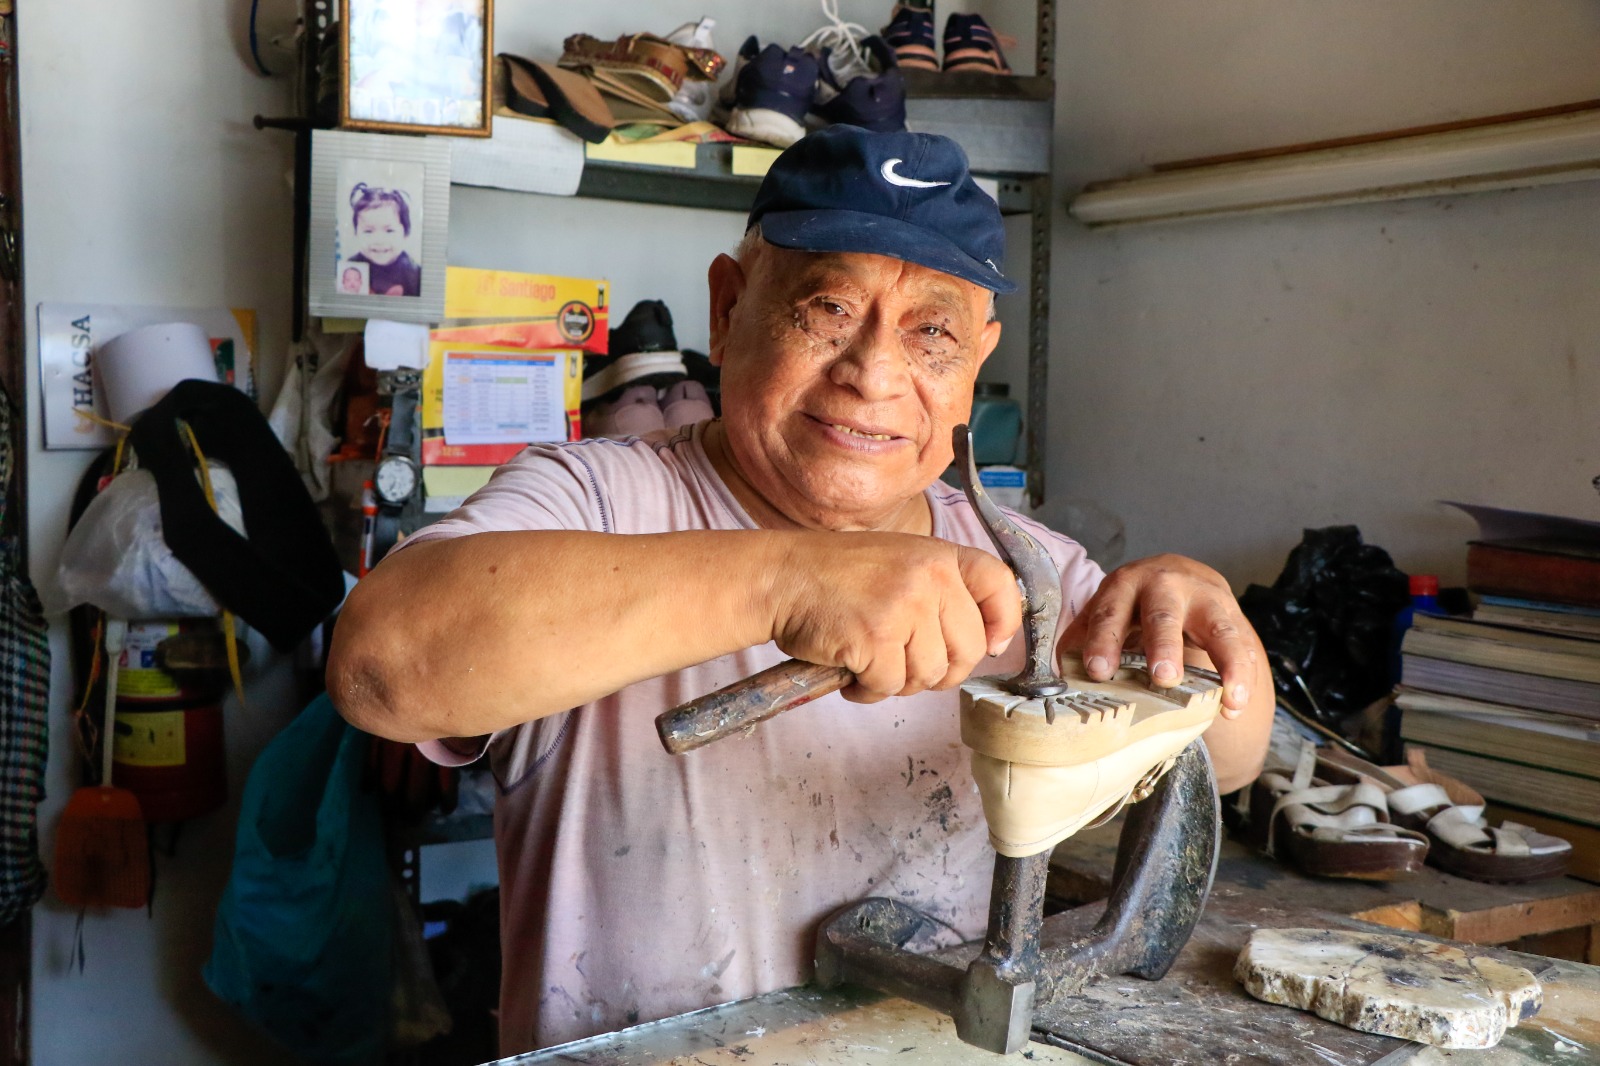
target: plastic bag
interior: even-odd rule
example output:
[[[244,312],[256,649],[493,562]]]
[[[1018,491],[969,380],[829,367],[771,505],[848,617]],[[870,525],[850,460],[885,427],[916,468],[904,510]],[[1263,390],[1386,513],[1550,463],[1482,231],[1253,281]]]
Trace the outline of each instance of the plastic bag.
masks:
[[[164,538],[156,483],[150,472],[136,469],[121,474],[92,500],[70,532],[62,552],[58,573],[59,595],[51,595],[50,610],[53,614],[87,603],[106,611],[110,616],[132,620],[216,616],[222,609],[191,571],[176,559]],[[243,534],[244,528],[236,482],[222,464],[208,463],[219,516],[228,525]]]
[[[1326,725],[1337,727],[1345,714],[1360,711],[1391,688],[1390,657],[1395,614],[1409,602],[1408,580],[1382,548],[1364,544],[1357,526],[1339,526],[1305,530],[1302,542],[1289,555],[1283,571],[1271,588],[1251,584],[1239,601],[1271,657],[1278,699],[1315,714],[1289,673],[1279,667],[1276,656],[1285,656],[1294,664],[1316,701]]]
[[[264,749],[251,770],[241,803],[232,871],[216,916],[213,950],[203,974],[209,988],[276,1039],[310,1061],[348,1065],[380,1062],[388,1042],[393,981],[394,914],[381,817],[376,799],[359,789],[367,736],[344,723],[325,694],[317,698]]]

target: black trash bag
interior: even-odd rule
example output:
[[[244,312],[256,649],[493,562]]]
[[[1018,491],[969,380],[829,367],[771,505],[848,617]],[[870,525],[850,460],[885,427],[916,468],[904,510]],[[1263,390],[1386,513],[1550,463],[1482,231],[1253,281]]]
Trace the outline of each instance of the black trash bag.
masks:
[[[1344,716],[1365,708],[1392,688],[1391,657],[1395,616],[1410,600],[1407,575],[1396,568],[1386,550],[1364,543],[1355,525],[1305,530],[1302,542],[1289,555],[1284,569],[1271,588],[1251,584],[1240,599],[1240,606],[1260,636],[1272,662],[1277,699],[1315,715],[1290,673],[1279,666],[1278,656],[1286,657],[1296,666],[1328,726],[1337,728]]]

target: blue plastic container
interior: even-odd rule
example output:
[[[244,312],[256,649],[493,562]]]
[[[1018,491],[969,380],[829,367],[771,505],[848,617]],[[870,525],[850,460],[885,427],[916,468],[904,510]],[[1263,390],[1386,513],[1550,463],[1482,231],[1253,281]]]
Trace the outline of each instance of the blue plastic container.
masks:
[[[1014,464],[1022,426],[1021,408],[1009,395],[1009,385],[998,382],[979,382],[975,385],[970,422],[972,432],[974,461],[978,466]]]

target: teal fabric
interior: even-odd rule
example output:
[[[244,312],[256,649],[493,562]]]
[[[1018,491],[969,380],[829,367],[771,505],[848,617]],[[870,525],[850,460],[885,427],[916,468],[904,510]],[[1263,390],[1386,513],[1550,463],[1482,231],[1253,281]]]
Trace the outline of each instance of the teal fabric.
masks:
[[[326,695],[318,697],[263,750],[252,769],[243,794],[232,871],[216,917],[213,951],[203,975],[211,990],[288,1047],[311,1061],[350,1066],[381,1061],[387,1042],[392,971],[392,901],[378,800],[359,788],[368,736],[345,724]]]

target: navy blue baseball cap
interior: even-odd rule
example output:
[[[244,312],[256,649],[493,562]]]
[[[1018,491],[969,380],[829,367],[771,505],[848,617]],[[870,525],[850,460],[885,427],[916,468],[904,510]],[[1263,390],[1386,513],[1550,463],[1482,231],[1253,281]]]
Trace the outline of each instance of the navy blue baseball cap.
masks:
[[[879,133],[848,125],[835,125],[807,135],[784,151],[772,164],[758,192],[746,229],[759,223],[766,242],[802,251],[870,253],[899,259],[938,270],[1002,294],[1015,292],[1017,285],[1003,274],[1005,235],[998,203],[972,179],[965,153],[955,141],[939,135],[903,131]]]

